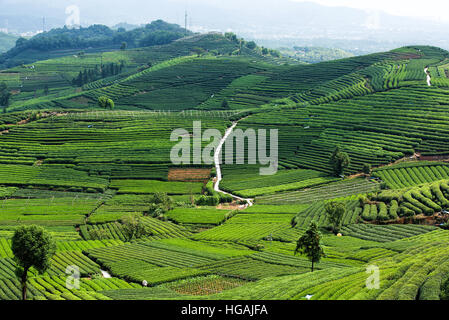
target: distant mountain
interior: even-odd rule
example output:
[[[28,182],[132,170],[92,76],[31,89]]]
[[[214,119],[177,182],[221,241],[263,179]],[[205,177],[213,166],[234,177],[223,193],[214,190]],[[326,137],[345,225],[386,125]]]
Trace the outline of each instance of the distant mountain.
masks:
[[[384,51],[403,46],[415,44],[432,45],[449,49],[449,24],[416,18],[395,16],[381,12],[369,11],[344,7],[333,7],[323,6],[313,3],[282,0],[273,1],[267,0],[258,0],[256,5],[252,2],[239,1],[238,6],[235,0],[230,0],[221,6],[205,5],[191,6],[190,13],[194,22],[190,29],[195,31],[196,27],[222,31],[229,30],[237,33],[248,39],[256,40],[260,44],[268,45],[272,47],[289,46],[319,46],[334,47],[336,43],[341,49],[354,51],[358,53]]]
[[[0,68],[6,68],[21,64],[25,64],[55,56],[55,52],[59,51],[74,50],[89,50],[90,53],[96,49],[103,50],[119,49],[124,43],[126,48],[142,47],[167,44],[173,41],[181,38],[192,33],[175,24],[170,24],[161,20],[157,20],[143,27],[127,31],[125,29],[113,30],[106,26],[102,25],[94,25],[87,28],[67,28],[65,25],[64,28],[53,29],[48,32],[41,33],[28,40],[23,38],[17,40],[15,47],[0,56]],[[67,55],[67,51],[60,54]]]
[[[431,45],[449,49],[449,24],[415,18],[395,16],[378,11],[369,11],[344,7],[330,7],[308,2],[298,2],[287,0],[259,0],[255,1],[229,0],[225,1],[175,0],[153,1],[129,0],[125,1],[115,0],[76,0],[80,9],[82,25],[102,24],[116,27],[125,20],[123,27],[128,31],[144,22],[160,18],[183,26],[186,10],[188,15],[188,26],[190,30],[199,32],[216,31],[224,32],[231,31],[249,40],[254,40],[263,45],[273,47],[290,46],[304,46],[335,47],[358,54],[380,51],[386,51],[394,48],[412,44]],[[1,0],[0,29],[17,30],[21,32],[42,30],[42,18],[46,16],[46,29],[64,26],[66,16],[65,9],[72,2],[64,0],[51,2],[42,0]]]
[[[7,51],[15,46],[15,43],[18,38],[18,37],[0,32],[0,53],[6,52]]]

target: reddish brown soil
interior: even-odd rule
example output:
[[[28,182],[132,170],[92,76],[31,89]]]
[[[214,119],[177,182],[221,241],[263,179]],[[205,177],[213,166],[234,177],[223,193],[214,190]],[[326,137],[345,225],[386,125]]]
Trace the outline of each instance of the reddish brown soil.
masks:
[[[170,168],[168,174],[168,180],[171,181],[197,182],[202,182],[206,183],[210,178],[211,169],[197,168]]]

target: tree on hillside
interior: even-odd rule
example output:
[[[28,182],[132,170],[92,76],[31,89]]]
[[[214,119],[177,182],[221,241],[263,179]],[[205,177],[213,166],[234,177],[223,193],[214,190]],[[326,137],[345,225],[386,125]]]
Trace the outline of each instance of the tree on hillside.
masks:
[[[139,216],[135,214],[129,214],[129,215],[123,218],[122,217],[123,233],[127,241],[129,242],[134,239],[137,239],[150,233],[143,222],[142,217]]]
[[[364,164],[363,167],[363,173],[368,174],[366,175],[370,175],[372,170],[372,166],[369,164]]]
[[[326,215],[327,219],[331,224],[334,232],[335,234],[339,232],[340,230],[342,220],[344,215],[346,211],[346,208],[345,203],[341,202],[337,202],[333,201],[335,202],[328,202],[325,206]]]
[[[6,112],[6,110],[9,104],[10,96],[11,98],[11,93],[6,84],[7,83],[2,82],[1,84],[0,82],[0,106],[3,107],[3,111]]]
[[[315,222],[311,222],[309,229],[306,232],[297,242],[296,248],[294,252],[295,256],[298,253],[306,255],[311,262],[312,263],[311,267],[311,271],[314,272],[314,264],[320,262],[321,258],[325,256],[323,248],[321,247],[320,240],[321,237]]]
[[[341,176],[344,172],[345,169],[349,167],[350,163],[350,159],[347,153],[341,151],[339,146],[337,146],[330,159],[330,165],[331,163],[333,169],[333,173],[337,176]]]
[[[227,100],[225,98],[222,102],[221,107],[223,109],[227,109],[229,108],[229,104]]]
[[[56,250],[56,245],[49,232],[38,226],[32,225],[30,226],[20,226],[15,232],[12,238],[12,251],[18,266],[16,272],[17,276],[21,279],[22,291],[22,299],[27,300],[27,282],[28,272],[31,267],[33,267],[41,274],[45,272],[50,265],[50,261]]]
[[[113,100],[108,98],[104,96],[100,96],[98,100],[98,104],[101,108],[108,109],[113,109],[115,105]]]
[[[157,218],[163,218],[164,213],[172,209],[173,207],[173,199],[167,195],[168,194],[161,192],[159,192],[154,194],[151,200],[150,199],[151,203],[148,212],[150,216]]]
[[[205,50],[203,48],[199,47],[194,47],[193,49],[192,47],[192,52],[198,56],[196,57],[200,57],[203,53],[204,55]]]
[[[226,34],[225,32],[225,37],[230,40],[234,42],[238,42],[238,40],[237,35],[231,32],[227,32]]]
[[[250,41],[246,43],[246,47],[252,50],[254,50],[257,46],[255,42],[254,41]]]
[[[121,46],[120,47],[121,50],[126,50],[127,48],[127,43],[126,42],[122,42]]]
[[[269,52],[273,57],[280,58],[281,56],[280,52],[276,50],[270,50]]]

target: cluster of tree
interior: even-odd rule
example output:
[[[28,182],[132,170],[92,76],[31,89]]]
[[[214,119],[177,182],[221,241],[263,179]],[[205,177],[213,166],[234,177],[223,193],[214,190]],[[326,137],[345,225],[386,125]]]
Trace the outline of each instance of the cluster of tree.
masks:
[[[10,96],[11,98],[11,93],[6,84],[7,83],[2,82],[1,84],[0,82],[0,107],[4,108],[3,109],[3,112],[6,113],[7,108],[9,104]]]
[[[166,193],[159,192],[154,194],[150,202],[150,204],[148,212],[149,215],[155,218],[162,219],[164,218],[164,214],[172,209],[173,209],[174,204],[173,199],[166,194]]]
[[[30,39],[20,38],[16,41],[16,46],[0,56],[0,64],[4,64],[9,60],[26,50],[30,50],[49,51],[65,49],[80,49],[110,47],[120,47],[124,49],[131,47],[159,45],[167,44],[186,35],[191,35],[192,31],[187,31],[178,25],[165,22],[161,20],[157,20],[143,27],[128,31],[123,28],[117,30],[113,30],[106,26],[102,25],[93,25],[86,28],[69,28],[66,26],[38,34]]]
[[[258,51],[263,55],[270,55],[274,57],[281,57],[281,55],[279,51],[273,49],[269,49],[264,47],[258,47],[256,43],[253,41],[246,41],[242,38],[238,38],[237,35],[231,32],[227,32],[226,34],[225,32],[225,37],[231,41],[239,44],[240,45],[240,49],[235,52],[235,54],[240,54],[243,48],[246,48],[252,50]]]
[[[279,58],[281,55],[279,51],[272,49],[270,49],[263,47],[262,46],[261,51],[262,55],[271,55],[271,56]]]
[[[80,87],[88,83],[101,79],[121,73],[124,67],[124,63],[123,61],[120,63],[113,63],[105,64],[100,66],[96,65],[95,68],[86,69],[82,71],[80,71],[77,77],[72,79],[72,84]]]
[[[353,57],[354,55],[350,53],[340,49],[325,48],[317,47],[297,47],[295,46],[292,50],[286,49],[286,53],[302,61],[309,63],[317,63],[325,61],[341,59],[346,58]]]
[[[119,28],[114,36],[113,42],[116,44],[125,43],[130,47],[161,45],[166,44],[183,37],[187,35],[192,35],[192,32],[183,28],[176,24],[172,24],[165,22],[162,20],[157,20],[141,28],[138,28],[128,31],[123,28]]]

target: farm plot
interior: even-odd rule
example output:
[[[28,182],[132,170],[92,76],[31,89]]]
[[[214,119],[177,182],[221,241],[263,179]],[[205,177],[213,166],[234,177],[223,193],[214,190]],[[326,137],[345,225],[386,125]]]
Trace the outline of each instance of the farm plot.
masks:
[[[292,224],[297,228],[308,228],[311,222],[315,222],[318,226],[323,227],[329,227],[330,224],[326,215],[325,206],[325,202],[317,202],[309,207],[303,211],[299,212],[292,220]],[[359,205],[358,201],[344,201],[346,210],[342,218],[342,225],[346,225],[356,223],[358,222],[361,213],[361,209],[357,207]]]
[[[300,212],[304,210],[310,206],[307,204],[302,204],[300,205],[255,205],[245,209],[246,210],[240,211],[239,210],[239,214],[244,214],[261,213],[268,214],[266,213],[281,214],[295,214]]]
[[[176,267],[178,268],[194,266],[210,262],[217,259],[217,255],[206,253],[193,249],[185,249],[177,247],[149,242],[142,242],[144,243],[126,244],[122,246],[118,246],[103,248],[96,248],[87,251],[88,256],[107,266],[117,262],[132,260],[142,261],[153,266],[162,267]]]
[[[118,194],[151,194],[159,192],[164,192],[171,195],[196,194],[201,193],[203,184],[202,183],[184,182],[168,182],[152,180],[115,180],[111,182],[110,187],[118,190]]]
[[[98,204],[98,200],[79,199],[71,198],[56,198],[52,199],[5,199],[0,202],[0,211],[2,212],[0,220],[0,224],[4,224],[15,225],[23,223],[34,223],[44,225],[74,225],[82,223],[85,216],[95,209]]]
[[[242,197],[248,198],[262,195],[285,191],[301,189],[327,183],[338,180],[338,179],[327,176],[323,173],[311,170],[283,170],[272,176],[260,176],[259,171],[259,167],[240,168],[240,166],[224,166],[223,174],[224,178],[223,183],[220,185],[223,190],[231,192]]]
[[[78,233],[73,225],[53,225],[50,223],[45,223],[43,226],[52,236],[54,240],[59,241],[77,241],[82,239],[79,233]],[[18,225],[10,224],[12,225],[0,225],[0,237],[7,239],[11,239]],[[37,222],[33,224],[38,224]],[[42,221],[39,222],[42,224]],[[54,223],[58,223],[57,221]]]
[[[387,184],[388,187],[392,189],[400,189],[408,187],[411,187],[440,180],[444,180],[449,178],[449,166],[443,164],[435,163],[425,164],[412,162],[412,163],[380,169],[374,171],[374,176],[378,177]]]
[[[310,272],[298,274],[297,273],[290,275],[279,277],[268,277],[259,281],[240,287],[222,292],[222,293],[210,296],[211,299],[266,300],[294,300],[305,299],[306,294],[299,294],[304,290],[311,287],[337,279],[361,272],[360,268],[331,268],[324,270],[320,270],[312,273]]]
[[[400,190],[385,190],[369,198],[378,204],[374,204],[365,203],[363,210],[362,216],[366,221],[387,220],[395,220],[401,217],[412,217],[419,215],[431,216],[448,208],[449,204],[449,186],[447,180],[443,180],[428,184],[423,184],[419,186]]]
[[[206,270],[212,273],[251,281],[259,280],[263,278],[272,277],[290,274],[306,273],[306,272],[310,271],[309,268],[303,267],[303,268],[284,265],[278,265],[251,259],[248,257],[241,257],[237,258],[233,258],[205,265],[201,267],[202,270]]]
[[[122,194],[118,195],[114,195],[105,201],[88,219],[88,224],[95,224],[113,222],[117,221],[121,219],[128,214],[141,213],[148,211],[148,209],[152,200],[152,196],[143,194]]]
[[[256,199],[256,204],[298,204],[313,203],[319,201],[330,199],[340,198],[377,191],[381,188],[378,183],[367,181],[366,179],[358,178],[357,179],[353,179],[322,186],[314,188],[291,192],[282,193],[258,197]]]
[[[146,229],[147,235],[143,237],[149,240],[155,240],[176,237],[184,238],[190,235],[190,232],[182,226],[177,225],[170,222],[161,221],[151,217],[142,217],[142,223]],[[98,240],[97,237],[102,238],[99,240],[110,239],[120,240],[125,242],[129,241],[124,230],[123,225],[119,222],[111,222],[111,223],[80,225],[80,232],[84,239],[89,240]]]
[[[209,275],[207,276],[195,277],[188,279],[176,281],[166,284],[163,286],[180,294],[187,295],[207,295],[219,293],[224,291],[245,285],[247,282],[241,279],[232,278],[224,277],[216,275]]]
[[[176,208],[166,213],[167,218],[181,224],[201,224],[218,225],[228,219],[232,217],[233,212],[229,210],[223,210],[215,209],[214,207],[210,208],[205,207],[203,208]]]
[[[349,236],[365,240],[380,242],[385,242],[394,241],[405,238],[413,237],[418,235],[427,233],[435,230],[435,227],[428,226],[412,225],[387,225],[383,226],[375,225],[357,224],[359,225],[351,225],[347,226],[342,229],[342,235]]]
[[[224,224],[222,225],[194,235],[192,239],[201,240],[230,241],[237,241],[260,240],[278,232],[291,228],[290,222],[293,215],[285,214],[242,214],[234,217]]]

